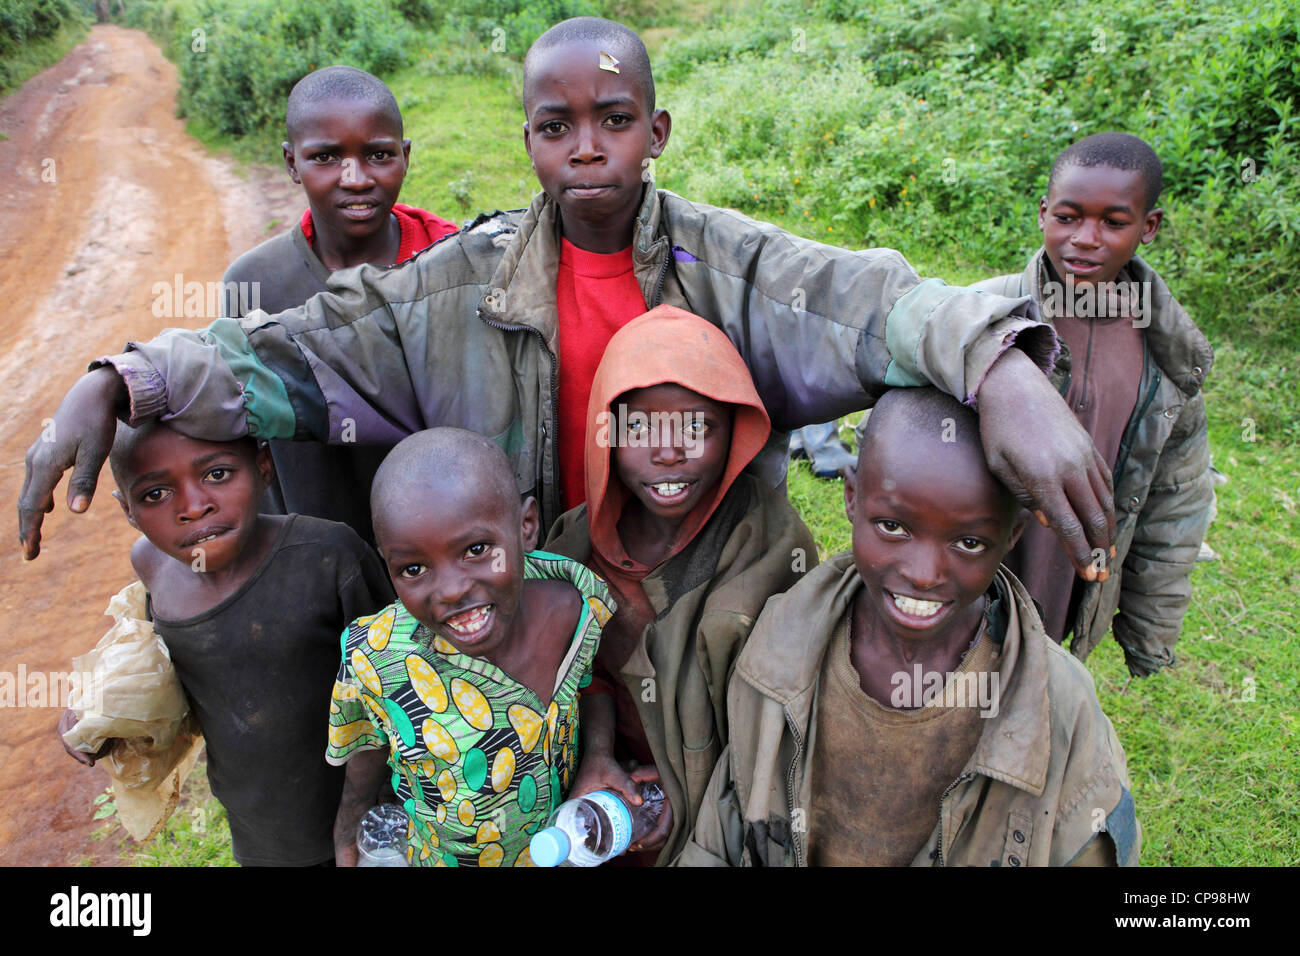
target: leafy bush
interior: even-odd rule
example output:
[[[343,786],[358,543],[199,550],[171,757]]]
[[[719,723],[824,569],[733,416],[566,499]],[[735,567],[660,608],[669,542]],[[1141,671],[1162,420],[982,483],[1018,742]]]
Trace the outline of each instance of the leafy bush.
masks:
[[[73,36],[83,32],[90,18],[85,5],[77,0],[6,0],[0,7],[0,93],[8,91],[63,55],[73,42]]]

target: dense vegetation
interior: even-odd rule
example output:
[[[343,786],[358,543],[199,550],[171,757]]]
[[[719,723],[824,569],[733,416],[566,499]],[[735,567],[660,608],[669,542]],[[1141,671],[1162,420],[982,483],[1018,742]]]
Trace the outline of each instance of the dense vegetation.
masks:
[[[32,75],[60,58],[83,36],[90,17],[89,0],[6,0],[0,7],[0,96],[5,95]]]
[[[1300,35],[1300,0],[1272,4],[1053,0],[939,3],[922,0],[787,0],[742,4],[592,0],[391,0],[324,4],[302,0],[134,0],[127,21],[150,29],[181,67],[183,110],[200,136],[241,155],[276,161],[284,97],[293,81],[310,67],[343,61],[381,73],[393,85],[415,145],[403,199],[450,216],[524,205],[536,188],[519,137],[519,58],[537,33],[562,17],[589,12],[615,16],[641,31],[651,48],[661,104],[675,116],[671,144],[656,168],[660,184],[700,201],[726,205],[838,246],[897,246],[924,272],[961,282],[1020,269],[1040,240],[1034,216],[1052,158],[1073,139],[1104,129],[1125,129],[1151,141],[1165,166],[1165,227],[1145,253],[1213,342],[1218,358],[1206,392],[1215,462],[1230,476],[1209,538],[1224,560],[1199,567],[1176,669],[1129,685],[1115,643],[1107,641],[1089,660],[1103,705],[1125,745],[1144,834],[1144,862],[1177,864],[1300,863],[1296,701],[1300,688],[1295,642],[1300,591],[1300,389],[1300,299],[1294,274],[1300,262]],[[816,482],[798,465],[791,472],[791,495],[827,554],[849,543],[837,483]],[[176,853],[151,850],[149,860],[212,859],[205,841],[183,817],[172,829]]]

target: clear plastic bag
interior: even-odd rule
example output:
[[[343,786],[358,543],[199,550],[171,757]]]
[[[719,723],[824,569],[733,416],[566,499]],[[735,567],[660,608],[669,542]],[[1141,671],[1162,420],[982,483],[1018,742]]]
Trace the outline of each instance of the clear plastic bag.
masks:
[[[99,761],[112,779],[119,820],[135,840],[143,842],[161,830],[178,802],[180,788],[197,760],[203,742],[166,647],[146,618],[146,591],[142,583],[136,581],[114,596],[105,612],[115,623],[91,651],[73,660],[75,672],[91,676],[74,690],[69,705],[79,720],[62,738],[70,747],[90,754],[99,750],[105,742],[112,741],[108,754]]]

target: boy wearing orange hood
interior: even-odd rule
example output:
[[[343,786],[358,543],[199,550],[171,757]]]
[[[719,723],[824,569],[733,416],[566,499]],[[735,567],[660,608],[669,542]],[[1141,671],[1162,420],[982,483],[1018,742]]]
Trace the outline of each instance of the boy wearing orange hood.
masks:
[[[605,627],[592,682],[583,699],[583,759],[571,796],[610,787],[637,804],[636,781],[659,780],[668,799],[659,827],[632,850],[646,851],[637,862],[669,864],[685,844],[718,755],[728,739],[724,693],[729,672],[767,598],[792,586],[817,559],[812,536],[782,493],[742,472],[767,441],[771,424],[742,358],[723,331],[700,317],[663,305],[625,325],[610,341],[594,377],[588,409],[585,467],[586,503],[562,515],[551,531],[545,549],[581,560],[608,581],[619,609]]]

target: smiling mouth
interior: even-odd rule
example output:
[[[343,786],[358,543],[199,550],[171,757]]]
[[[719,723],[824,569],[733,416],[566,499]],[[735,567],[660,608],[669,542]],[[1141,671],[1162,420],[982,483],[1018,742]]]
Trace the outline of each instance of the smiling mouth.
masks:
[[[645,485],[655,500],[663,504],[674,504],[686,499],[694,482],[686,481],[662,481],[664,482],[650,483]]]
[[[923,619],[936,617],[946,604],[943,602],[925,600],[901,595],[891,591],[889,595],[896,608],[903,613],[909,616]]]
[[[487,628],[493,619],[495,605],[487,604],[455,614],[445,619],[444,623],[456,636],[460,641],[472,641],[478,638]]]

